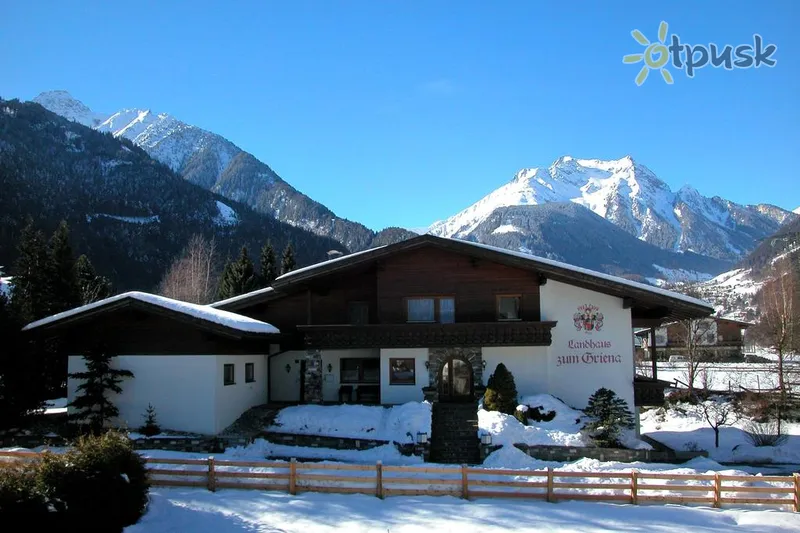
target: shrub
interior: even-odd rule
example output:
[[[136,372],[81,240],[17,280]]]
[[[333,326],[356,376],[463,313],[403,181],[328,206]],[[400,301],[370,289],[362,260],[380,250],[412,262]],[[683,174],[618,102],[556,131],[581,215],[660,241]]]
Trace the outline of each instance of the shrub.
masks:
[[[599,388],[589,399],[588,404],[584,412],[590,419],[582,429],[587,432],[594,442],[601,447],[622,447],[619,439],[623,429],[634,429],[633,415],[629,409],[626,401],[618,397],[614,391],[604,388]]]
[[[484,396],[484,409],[491,411],[497,411],[511,415],[515,413],[518,402],[517,390],[513,376],[503,363],[499,363],[494,372],[489,378]]]
[[[157,422],[156,414],[155,409],[152,404],[148,404],[148,407],[143,417],[145,420],[145,424],[140,428],[140,432],[144,435],[149,437],[155,435],[159,434],[161,431],[160,427]]]
[[[145,461],[133,448],[131,443],[125,436],[115,432],[109,432],[99,436],[87,436],[79,438],[74,448],[62,455],[45,454],[39,464],[38,485],[58,513],[64,513],[71,518],[85,518],[101,522],[110,531],[121,531],[126,526],[136,523],[146,510],[149,486]]]
[[[0,515],[19,514],[41,516],[48,512],[47,500],[37,488],[37,473],[36,464],[27,464],[21,463],[16,465],[0,468]]]
[[[553,420],[556,415],[556,411],[552,410],[544,412],[542,406],[532,406],[527,410],[527,415],[529,420],[533,420],[537,422],[549,422]]]
[[[778,424],[777,420],[771,420],[764,422],[750,421],[746,426],[744,430],[748,440],[756,447],[767,447],[779,446],[785,443],[788,437],[784,432],[782,427]]]
[[[514,413],[514,417],[524,425],[527,425],[528,419],[527,412],[529,407],[525,405],[518,405]]]

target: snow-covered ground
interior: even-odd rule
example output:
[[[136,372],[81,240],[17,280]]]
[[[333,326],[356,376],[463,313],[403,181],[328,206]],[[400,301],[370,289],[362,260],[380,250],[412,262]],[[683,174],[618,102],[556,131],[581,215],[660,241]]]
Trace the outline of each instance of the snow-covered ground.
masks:
[[[800,515],[772,510],[721,510],[672,506],[639,506],[597,503],[565,502],[554,504],[533,501],[495,500],[481,499],[470,501],[449,497],[391,497],[381,500],[372,496],[307,493],[295,496],[274,492],[224,490],[214,493],[199,489],[157,489],[152,491],[149,511],[138,524],[125,529],[126,533],[161,533],[185,531],[196,533],[227,533],[251,531],[292,533],[329,532],[367,533],[456,532],[462,533],[531,532],[549,531],[590,533],[601,532],[641,532],[658,533],[680,531],[699,533],[740,531],[768,533],[791,532],[800,530]]]
[[[701,363],[695,381],[694,385],[699,387],[703,385],[704,374],[706,376],[710,389],[721,391],[725,390],[740,391],[742,387],[753,391],[774,389],[777,385],[777,377],[774,364],[766,363]],[[679,380],[680,382],[687,383],[688,379],[687,375],[688,363],[667,363],[659,362],[658,367],[658,378],[667,381]]]
[[[784,422],[784,428],[789,438],[783,445],[776,447],[755,447],[749,442],[743,429],[750,420],[742,419],[733,426],[720,428],[720,448],[715,448],[713,431],[697,407],[687,404],[680,404],[674,407],[648,410],[640,416],[641,432],[677,450],[699,449],[709,451],[710,458],[723,462],[767,462],[800,464],[800,423]]]
[[[301,405],[284,408],[278,413],[274,425],[266,429],[271,431],[351,438],[382,440],[401,443],[414,443],[418,432],[431,434],[431,404],[424,402],[409,402],[402,405],[386,408],[379,406],[353,405]]]
[[[67,412],[67,408],[68,398],[49,399],[45,404],[44,414],[62,414]]]
[[[551,422],[530,422],[535,425],[524,425],[513,416],[495,411],[487,411],[481,408],[478,412],[479,431],[491,434],[493,444],[498,444],[511,446],[515,443],[522,443],[530,445],[549,445],[582,446],[588,445],[580,432],[582,412],[573,409],[551,396],[546,394],[525,396],[520,399],[520,405],[533,406],[540,406],[543,413],[555,410],[556,416]]]

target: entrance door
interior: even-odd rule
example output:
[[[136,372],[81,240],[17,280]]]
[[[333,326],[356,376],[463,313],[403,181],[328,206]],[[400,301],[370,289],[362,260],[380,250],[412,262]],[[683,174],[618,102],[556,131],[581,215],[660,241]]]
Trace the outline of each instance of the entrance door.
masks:
[[[439,387],[439,395],[440,401],[447,402],[468,402],[474,400],[473,393],[473,375],[471,365],[467,362],[461,359],[453,358],[443,365],[440,376]]]

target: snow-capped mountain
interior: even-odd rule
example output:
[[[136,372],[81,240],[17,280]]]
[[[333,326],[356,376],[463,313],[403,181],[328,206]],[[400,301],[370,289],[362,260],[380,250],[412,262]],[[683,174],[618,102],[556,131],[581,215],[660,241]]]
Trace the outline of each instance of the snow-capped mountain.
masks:
[[[627,156],[618,160],[578,159],[565,155],[548,167],[523,169],[509,182],[459,213],[430,227],[431,234],[470,239],[473,232],[499,208],[514,206],[532,206],[555,202],[571,202],[583,206],[639,239],[663,249],[678,252],[692,252],[712,258],[734,262],[739,260],[755,247],[760,239],[774,233],[783,222],[797,216],[776,206],[762,204],[743,206],[718,197],[707,198],[688,185],[674,192],[650,170]]]
[[[281,178],[267,165],[219,135],[181,121],[170,115],[142,108],[123,109],[113,114],[97,114],[65,91],[48,91],[37,96],[34,101],[49,110],[69,119],[119,137],[127,138],[145,150],[150,156],[166,165],[187,180],[235,201],[244,203],[281,221],[339,241],[352,251],[360,250],[369,247],[378,234],[360,224],[338,217],[326,207],[296,190]]]
[[[792,211],[794,212],[792,213],[799,214],[800,214],[800,207],[798,207]]]

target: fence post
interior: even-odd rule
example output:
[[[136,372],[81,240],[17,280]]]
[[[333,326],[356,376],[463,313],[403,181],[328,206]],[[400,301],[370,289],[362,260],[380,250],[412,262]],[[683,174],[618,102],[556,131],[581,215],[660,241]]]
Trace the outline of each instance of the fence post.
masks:
[[[382,472],[382,461],[378,460],[376,464],[376,497],[383,499],[384,495],[383,493]]]
[[[291,458],[289,466],[289,492],[292,496],[296,494],[296,458]]]
[[[207,461],[208,465],[207,483],[207,487],[209,491],[215,492],[216,490],[215,460],[213,456],[209,456]]]
[[[466,464],[461,464],[461,474],[462,496],[463,499],[469,499],[468,479],[467,466]]]
[[[794,472],[793,476],[794,482],[794,508],[795,512],[800,512],[800,474]]]
[[[548,466],[547,471],[547,487],[546,502],[554,502],[553,472],[553,468]]]
[[[717,508],[721,508],[721,485],[722,479],[720,473],[715,473],[714,478],[714,488],[713,507]]]
[[[631,482],[630,486],[631,496],[631,503],[638,506],[638,473],[635,469],[631,471]]]

